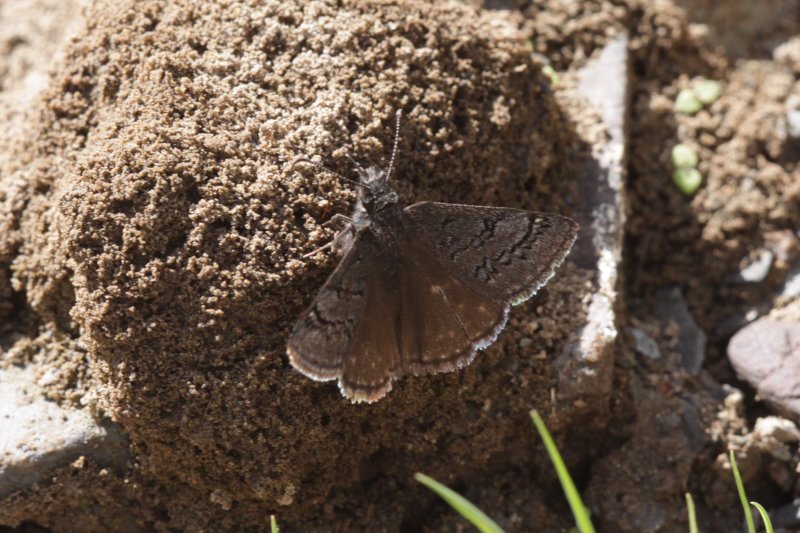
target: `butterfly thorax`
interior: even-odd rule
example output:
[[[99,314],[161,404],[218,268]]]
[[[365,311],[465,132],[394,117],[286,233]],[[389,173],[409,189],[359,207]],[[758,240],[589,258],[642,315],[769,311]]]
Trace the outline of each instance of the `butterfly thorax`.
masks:
[[[364,185],[359,190],[358,201],[352,216],[355,231],[369,229],[380,241],[390,245],[394,237],[388,230],[400,222],[401,210],[398,204],[398,195],[389,185],[386,172],[381,167],[371,167],[361,173],[360,182]]]
[[[372,167],[363,171],[360,176],[360,181],[364,186],[359,188],[357,203],[351,216],[351,222],[348,228],[337,236],[335,247],[340,253],[344,253],[351,247],[356,235],[362,231],[370,231],[386,251],[395,249],[397,236],[391,229],[401,225],[402,210],[398,203],[399,198],[395,191],[389,186],[386,172],[379,167]]]

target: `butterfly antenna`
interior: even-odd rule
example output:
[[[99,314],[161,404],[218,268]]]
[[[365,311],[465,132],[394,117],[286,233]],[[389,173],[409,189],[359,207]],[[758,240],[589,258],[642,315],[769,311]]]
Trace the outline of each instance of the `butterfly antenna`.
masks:
[[[386,181],[388,182],[394,167],[396,156],[398,150],[400,125],[402,113],[402,109],[398,109],[396,113],[396,120],[395,133],[392,153],[389,165],[386,176]]]
[[[299,156],[292,161],[286,171],[288,173],[292,172],[297,164],[304,163],[310,164],[320,170],[328,172],[334,175],[341,180],[370,190],[370,187],[358,181],[347,178],[317,162],[313,161],[308,158],[303,156]]]

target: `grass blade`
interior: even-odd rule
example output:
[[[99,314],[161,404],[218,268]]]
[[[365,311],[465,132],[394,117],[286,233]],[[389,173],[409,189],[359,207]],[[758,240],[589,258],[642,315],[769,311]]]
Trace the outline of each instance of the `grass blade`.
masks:
[[[582,533],[595,533],[595,530],[591,522],[588,511],[584,505],[559,452],[550,434],[540,416],[536,410],[532,410],[530,414],[554,466],[560,482],[573,514],[578,530]]]
[[[695,507],[691,494],[688,491],[685,495],[687,507],[689,524],[689,529],[690,533],[699,533],[697,522]]]
[[[504,533],[502,529],[490,518],[470,502],[448,487],[421,473],[416,473],[414,478],[437,494],[449,504],[460,514],[477,528],[481,533]]]
[[[756,533],[756,531],[750,507],[736,462],[734,453],[731,449],[730,454],[730,461],[735,481],[742,506],[744,511],[748,533]]]
[[[271,533],[279,533],[279,529],[277,525],[277,521],[276,520],[275,515],[270,515],[270,527]]]
[[[766,533],[773,533],[773,528],[767,512],[764,507],[760,504],[756,502],[750,502],[750,504],[754,506],[758,510],[765,528]]]

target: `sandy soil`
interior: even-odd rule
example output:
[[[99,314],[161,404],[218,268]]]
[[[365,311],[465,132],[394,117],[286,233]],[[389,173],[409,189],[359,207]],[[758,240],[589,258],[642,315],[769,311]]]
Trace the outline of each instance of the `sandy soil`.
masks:
[[[603,531],[685,531],[683,491],[693,490],[707,531],[738,525],[733,487],[719,457],[728,445],[742,445],[762,408],[751,397],[736,404],[722,384],[740,386],[724,356],[728,337],[779,287],[800,252],[795,231],[800,225],[800,150],[781,128],[788,98],[800,96],[797,79],[798,17],[749,19],[745,38],[733,43],[724,26],[748,5],[731,1],[728,16],[710,11],[703,2],[487,2],[485,11],[465,3],[381,2],[122,2],[106,0],[80,14],[80,2],[0,7],[38,26],[13,25],[0,16],[0,114],[5,130],[0,152],[0,365],[34,365],[57,376],[44,387],[48,398],[111,418],[129,434],[134,459],[124,471],[109,471],[84,460],[54,473],[52,482],[0,501],[0,524],[35,523],[54,531],[262,529],[273,512],[288,530],[453,531],[464,523],[411,479],[421,470],[460,491],[510,531],[563,531],[571,522],[559,488],[528,420],[527,409],[540,406]],[[309,155],[348,175],[345,149],[366,164],[384,164],[389,156],[394,109],[405,109],[396,186],[405,201],[428,199],[570,213],[575,156],[588,148],[576,124],[595,119],[578,103],[557,97],[539,67],[546,60],[566,79],[623,28],[631,34],[631,104],[627,191],[629,203],[620,329],[634,325],[654,336],[666,356],[654,362],[635,354],[626,335],[619,340],[613,396],[589,408],[551,401],[556,375],[552,362],[585,317],[575,314],[592,274],[568,263],[540,295],[514,311],[503,337],[463,372],[399,381],[386,399],[369,407],[348,405],[333,386],[310,382],[290,368],[283,351],[287,333],[337,261],[301,258],[334,235],[322,222],[351,207],[354,192],[331,176],[307,170],[289,175],[282,170],[297,155]],[[696,377],[681,369],[672,329],[660,327],[653,311],[659,289],[680,285],[692,313],[709,338],[705,369]],[[780,482],[752,447],[746,470],[752,497],[774,505],[792,501],[794,483]],[[678,141],[697,148],[704,181],[699,193],[687,198],[672,184],[669,150]],[[694,116],[675,114],[673,98],[698,75],[723,81],[722,97]],[[766,246],[783,251],[767,279],[756,286],[723,282]],[[797,13],[797,2],[774,2],[782,13]],[[796,453],[780,465],[790,471],[797,463]]]

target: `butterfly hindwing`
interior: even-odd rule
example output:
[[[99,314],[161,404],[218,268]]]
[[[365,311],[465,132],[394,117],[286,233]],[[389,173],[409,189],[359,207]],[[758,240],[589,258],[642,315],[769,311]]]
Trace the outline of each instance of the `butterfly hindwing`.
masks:
[[[399,314],[399,299],[398,292],[403,289],[395,281],[396,268],[382,268],[377,254],[371,254],[367,259],[368,268],[365,280],[365,299],[362,313],[355,327],[354,334],[347,351],[339,381],[340,388],[344,395],[355,401],[373,402],[385,396],[391,388],[391,381],[402,373],[396,326]],[[393,254],[388,250],[373,248],[384,256]],[[372,234],[367,229],[362,233]],[[364,237],[365,241],[374,237]]]
[[[381,268],[378,259],[382,253],[380,245],[369,230],[361,230],[357,235],[337,267],[306,312],[295,325],[288,342],[288,351],[291,365],[313,379],[323,381],[337,379],[343,394],[355,401],[374,401],[385,395],[391,387],[391,379],[400,364],[394,325],[397,314],[397,296],[390,291],[397,289],[391,279],[387,279],[387,270]]]
[[[402,303],[400,348],[406,371],[416,374],[451,371],[469,364],[474,357],[476,350],[488,345],[505,323],[506,317],[505,306],[502,302],[477,293],[461,281],[422,246],[414,234],[408,234],[406,240],[406,250],[401,271]]]

